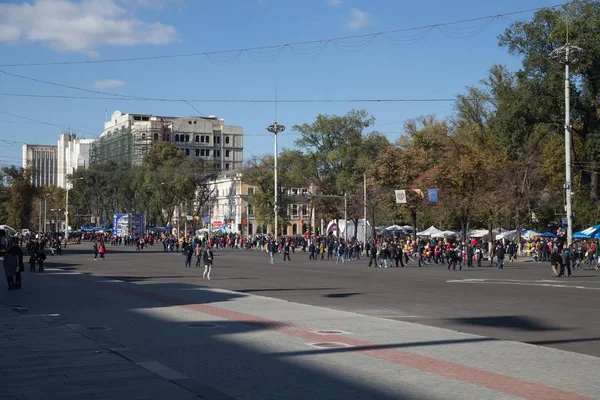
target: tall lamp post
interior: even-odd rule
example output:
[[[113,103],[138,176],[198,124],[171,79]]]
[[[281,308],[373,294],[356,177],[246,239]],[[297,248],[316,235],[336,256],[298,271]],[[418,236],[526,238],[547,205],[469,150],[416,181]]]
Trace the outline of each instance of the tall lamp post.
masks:
[[[277,137],[278,133],[285,131],[285,126],[281,125],[275,122],[267,128],[268,131],[274,134],[274,236],[276,241],[278,238],[278,179],[277,172],[278,150],[278,144]]]
[[[570,65],[576,63],[583,52],[582,48],[570,45],[567,40],[566,45],[556,49],[551,52],[550,57],[559,62],[565,65],[565,120],[564,124],[565,134],[565,169],[566,173],[565,182],[565,195],[567,226],[567,246],[572,244],[573,225],[572,216],[572,184],[571,161],[571,147],[572,135],[570,111]]]
[[[47,200],[49,196],[47,193],[44,199],[44,231],[42,232],[46,233],[47,231]]]
[[[70,186],[68,181],[66,184],[66,198],[65,219],[65,239],[68,243],[69,234],[68,232],[69,224],[69,194]],[[78,180],[82,180],[85,178],[81,177],[80,177],[75,179],[71,180],[71,185],[73,183],[72,182]]]

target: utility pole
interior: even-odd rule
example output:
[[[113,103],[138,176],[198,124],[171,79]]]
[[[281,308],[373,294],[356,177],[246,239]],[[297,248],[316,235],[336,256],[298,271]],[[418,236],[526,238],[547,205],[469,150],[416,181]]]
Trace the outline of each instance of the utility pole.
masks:
[[[572,183],[571,160],[571,146],[572,136],[570,109],[570,65],[576,63],[583,52],[582,48],[570,45],[567,38],[567,44],[551,52],[550,56],[555,60],[565,65],[565,120],[564,124],[565,144],[565,170],[566,174],[565,179],[565,209],[567,221],[567,246],[572,244],[573,225],[572,216]]]
[[[364,212],[363,233],[363,246],[366,245],[367,239],[367,192],[366,177],[366,173],[364,173],[363,176],[364,193],[363,194]]]
[[[344,238],[345,240],[344,245],[347,245],[347,202],[347,193],[345,190],[344,195],[344,228],[345,226],[344,233]]]
[[[285,131],[285,126],[281,125],[277,122],[275,122],[267,128],[268,131],[274,134],[274,237],[276,241],[278,238],[278,177],[277,173],[278,151],[278,144],[277,137],[278,133]]]

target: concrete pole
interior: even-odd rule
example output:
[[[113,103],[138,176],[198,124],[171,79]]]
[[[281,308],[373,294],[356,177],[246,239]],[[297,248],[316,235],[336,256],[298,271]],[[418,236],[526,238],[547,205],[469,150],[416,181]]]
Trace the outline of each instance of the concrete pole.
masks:
[[[345,244],[347,244],[348,235],[347,224],[347,195],[345,191],[344,194],[344,219],[345,221],[344,228],[345,226],[344,233]]]
[[[566,179],[565,185],[567,226],[567,244],[572,245],[573,224],[572,217],[572,188],[571,157],[571,138],[570,105],[570,91],[569,68],[569,51],[566,52],[565,73],[565,157]]]
[[[44,199],[44,231],[42,232],[46,233],[47,231],[47,194],[46,197]]]
[[[67,181],[66,186],[66,200],[65,219],[65,238],[68,242],[68,236],[69,216],[69,185]]]

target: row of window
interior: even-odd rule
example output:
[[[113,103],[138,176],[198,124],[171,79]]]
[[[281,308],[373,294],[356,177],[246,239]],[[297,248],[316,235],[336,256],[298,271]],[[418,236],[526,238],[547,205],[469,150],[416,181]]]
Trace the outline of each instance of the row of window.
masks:
[[[195,156],[200,157],[200,156],[205,157],[210,157],[211,155],[211,150],[209,149],[195,149]],[[221,150],[219,149],[215,149],[217,150],[213,150],[213,156],[217,158],[221,157]],[[225,150],[225,158],[229,158],[231,155],[231,150]],[[186,147],[185,151],[185,155],[188,156],[191,154],[190,149]]]
[[[190,134],[174,134],[174,142],[190,142]],[[210,135],[195,135],[195,143],[203,143],[210,144]],[[214,139],[215,144],[221,144],[221,136],[215,136]],[[225,135],[224,140],[224,144],[230,144],[230,137]],[[165,140],[170,141],[169,135],[168,134]],[[158,141],[158,135],[155,135],[156,139]]]

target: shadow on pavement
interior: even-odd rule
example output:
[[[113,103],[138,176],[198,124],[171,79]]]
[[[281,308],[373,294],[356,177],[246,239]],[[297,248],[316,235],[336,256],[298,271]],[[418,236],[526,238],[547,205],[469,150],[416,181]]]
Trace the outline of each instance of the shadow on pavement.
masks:
[[[447,321],[464,325],[470,325],[484,327],[502,328],[525,331],[562,331],[571,330],[571,328],[555,327],[549,325],[538,319],[522,316],[494,316],[490,317],[466,317],[446,319]]]
[[[543,346],[558,344],[576,343],[587,342],[600,342],[600,337],[597,337],[593,338],[588,338],[568,339],[546,340],[529,341],[526,343]]]
[[[288,288],[290,289],[282,288],[274,288],[270,289],[241,289],[236,291],[244,293],[265,292],[274,292],[295,291],[312,291],[333,290],[337,290],[340,288]]]
[[[335,293],[331,294],[323,295],[323,297],[332,298],[346,298],[363,294],[364,293]]]
[[[297,340],[291,340],[276,331],[281,324],[227,311],[207,304],[234,300],[245,295],[227,291],[217,291],[191,284],[150,283],[139,286],[135,283],[106,282],[106,278],[80,274],[49,274],[32,277],[31,292],[21,292],[19,301],[27,306],[32,314],[52,311],[60,314],[64,324],[77,324],[84,327],[107,326],[108,330],[90,331],[89,336],[101,343],[113,342],[133,349],[188,376],[193,377],[236,398],[255,398],[297,400],[314,399],[333,399],[398,400],[415,398],[414,390],[405,392],[389,386],[380,387],[379,383],[359,374],[357,370],[339,368],[339,360],[331,358],[299,362],[285,357],[296,355],[280,350],[302,346]],[[410,346],[399,343],[388,348]],[[176,311],[172,306],[184,306]],[[207,319],[207,314],[218,317]]]
[[[312,350],[300,351],[274,354],[274,355],[283,357],[292,356],[299,356],[314,355],[334,353],[359,352],[365,351],[406,348],[411,348],[429,346],[449,345],[471,343],[497,341],[498,339],[484,337],[480,338],[448,340],[431,341],[387,344],[381,345],[357,346],[353,347],[335,348]]]

